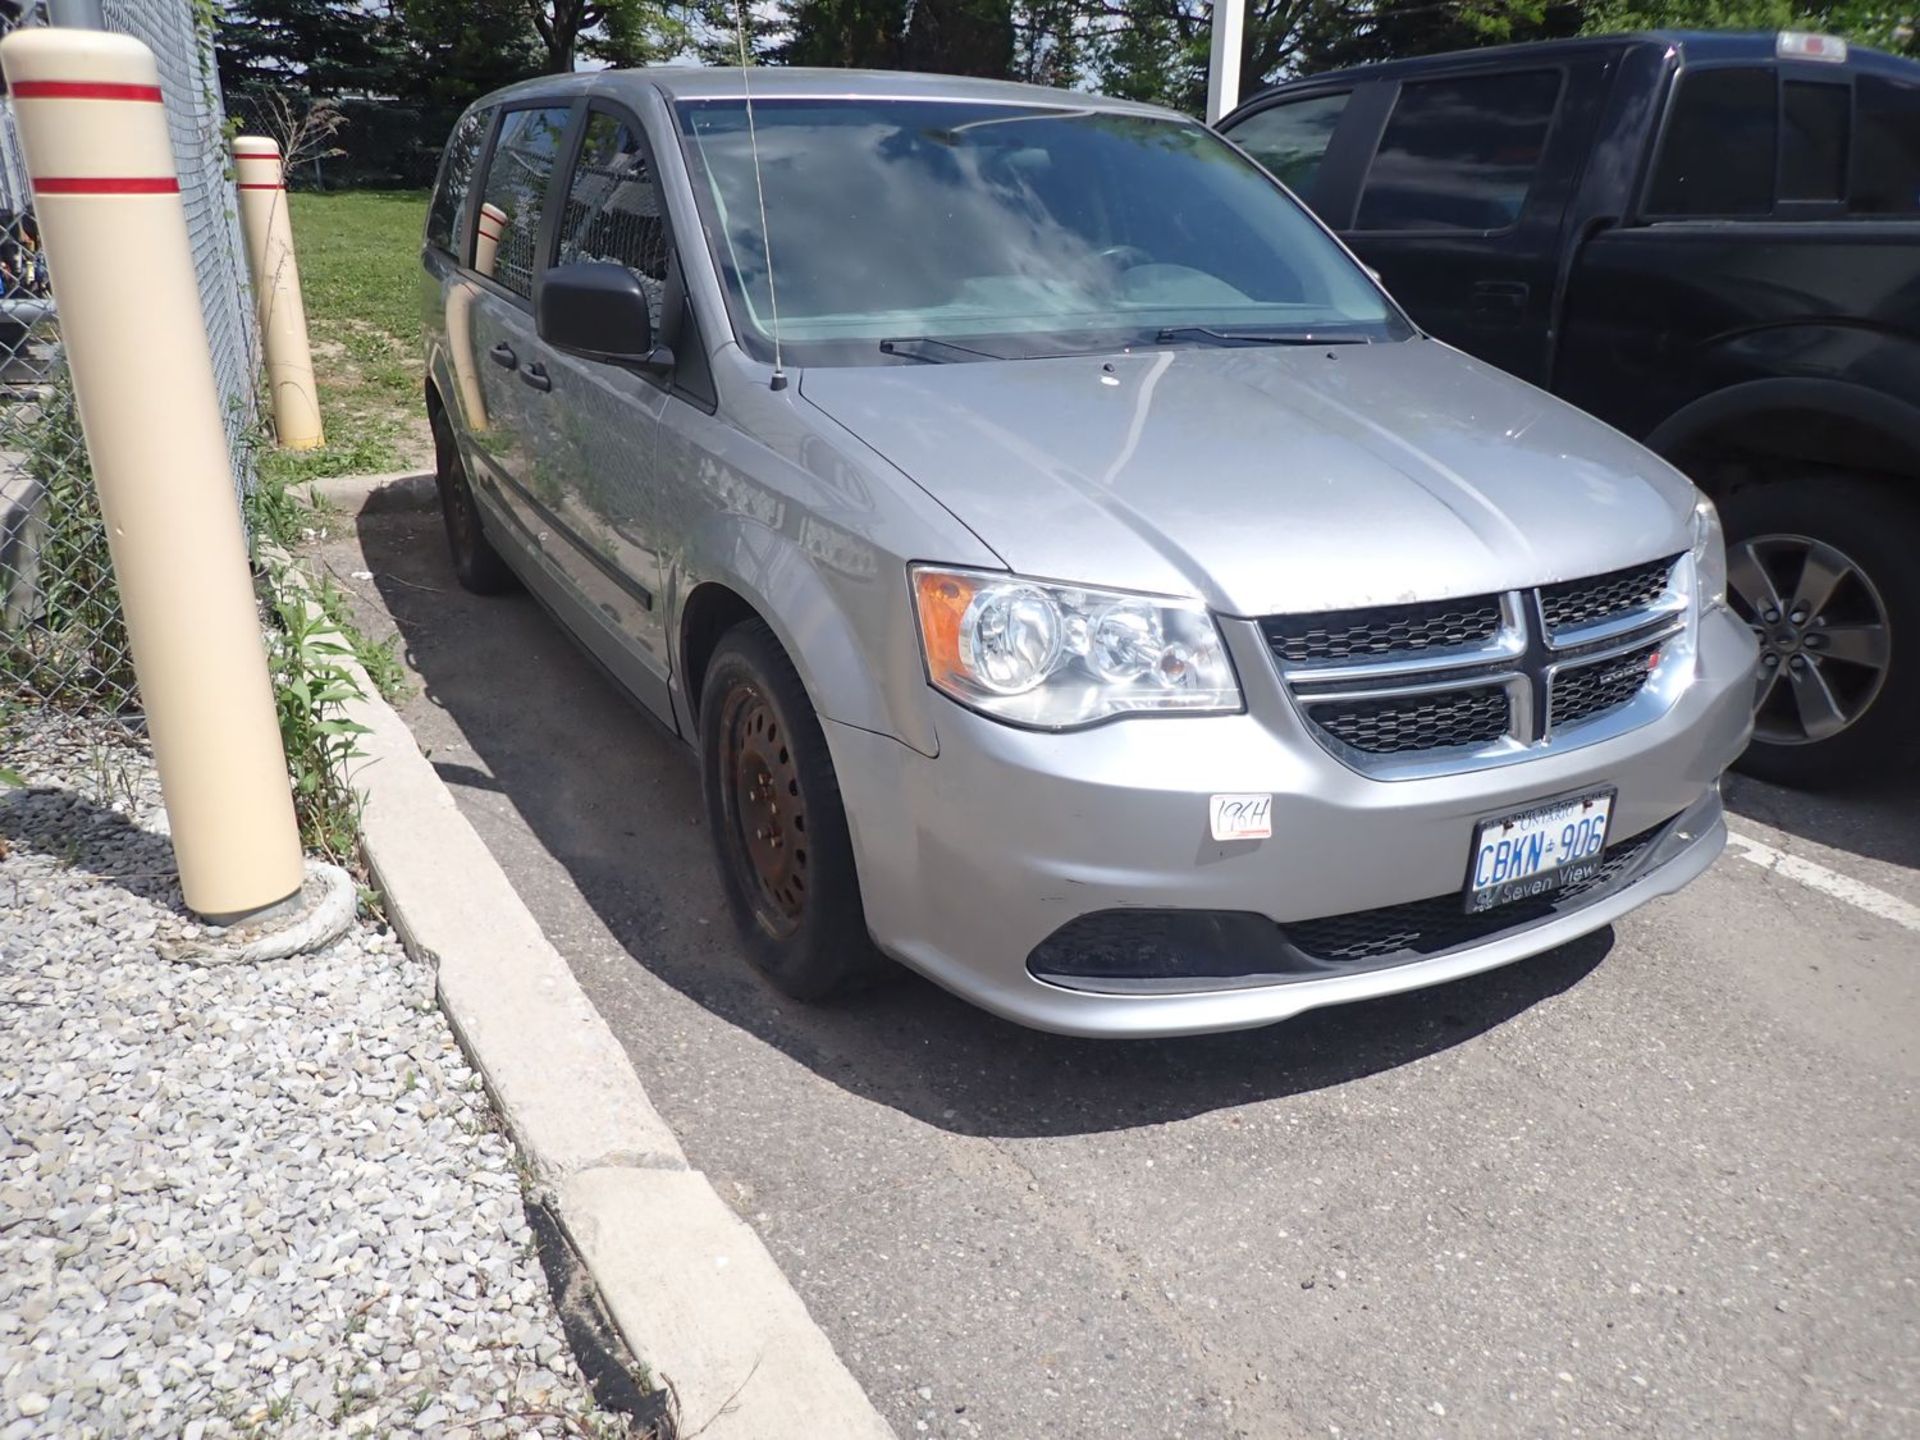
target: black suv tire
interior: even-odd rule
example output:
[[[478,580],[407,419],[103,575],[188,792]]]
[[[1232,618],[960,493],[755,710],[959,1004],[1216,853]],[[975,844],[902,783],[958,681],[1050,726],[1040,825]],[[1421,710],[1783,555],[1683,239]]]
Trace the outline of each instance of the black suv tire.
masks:
[[[1758,485],[1733,492],[1720,506],[1729,546],[1729,601],[1753,628],[1762,646],[1755,739],[1737,765],[1751,775],[1788,786],[1814,787],[1906,772],[1920,758],[1920,567],[1914,563],[1914,538],[1920,534],[1920,505],[1887,483],[1844,472]]]

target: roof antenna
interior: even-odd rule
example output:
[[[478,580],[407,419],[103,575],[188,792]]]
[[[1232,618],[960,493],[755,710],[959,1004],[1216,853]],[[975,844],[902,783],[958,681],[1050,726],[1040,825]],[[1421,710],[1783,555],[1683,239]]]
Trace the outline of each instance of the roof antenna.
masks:
[[[774,355],[770,389],[776,392],[786,390],[788,382],[783,367],[776,282],[760,161],[757,146],[757,134],[750,86],[745,11],[746,0],[736,0],[736,27],[751,153],[762,233],[763,251],[766,257]]]

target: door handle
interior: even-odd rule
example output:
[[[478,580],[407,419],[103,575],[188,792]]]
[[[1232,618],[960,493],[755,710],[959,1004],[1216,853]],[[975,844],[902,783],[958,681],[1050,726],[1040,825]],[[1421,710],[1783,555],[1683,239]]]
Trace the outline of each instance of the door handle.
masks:
[[[1519,311],[1524,309],[1530,297],[1530,287],[1526,282],[1490,280],[1475,283],[1471,290],[1473,306],[1476,310],[1506,312]]]
[[[489,357],[497,364],[509,370],[517,367],[517,356],[513,349],[504,341],[493,346],[489,351]]]
[[[552,381],[543,364],[534,362],[521,372],[521,377],[526,384],[537,391],[548,392],[552,387]]]

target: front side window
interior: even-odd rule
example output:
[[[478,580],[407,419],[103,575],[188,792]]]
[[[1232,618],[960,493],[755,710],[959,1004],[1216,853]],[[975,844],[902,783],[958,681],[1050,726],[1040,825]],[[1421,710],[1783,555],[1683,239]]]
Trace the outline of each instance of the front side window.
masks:
[[[1533,71],[1407,83],[1402,86],[1363,188],[1355,228],[1364,231],[1495,231],[1517,222],[1541,158],[1562,87],[1558,71]]]
[[[1848,208],[1855,214],[1920,216],[1920,85],[1897,83],[1879,76],[1862,74],[1856,79],[1856,134]]]
[[[537,243],[546,189],[571,113],[567,107],[513,110],[504,114],[483,189],[483,201],[501,213],[492,218],[500,230],[490,272],[492,278],[514,293],[531,300]]]
[[[764,231],[745,110],[736,100],[685,101],[676,107],[705,235],[723,277],[736,333],[750,352],[769,358],[775,281],[783,342],[792,358],[811,364],[882,364],[881,340],[915,337],[950,341],[940,358],[966,358],[959,346],[998,358],[1182,341],[1161,333],[1178,327],[1391,340],[1412,332],[1373,284],[1297,203],[1215,134],[1192,122],[1105,111],[997,103],[812,99],[756,101],[758,168],[765,192]]]
[[[1329,143],[1351,97],[1350,93],[1314,97],[1275,105],[1251,115],[1231,131],[1231,138],[1304,200],[1312,201],[1314,184]]]
[[[458,248],[456,238],[466,234],[466,205],[479,155],[492,114],[491,109],[469,112],[458,122],[448,142],[429,213],[426,234],[427,243],[443,250],[454,251]]]
[[[639,278],[647,296],[653,327],[658,333],[669,249],[657,186],[640,137],[629,125],[610,115],[596,112],[589,115],[579,155],[569,185],[556,262],[601,261],[623,265]]]
[[[1658,215],[1717,217],[1769,214],[1773,207],[1778,137],[1775,72],[1769,67],[1733,67],[1685,73],[1680,80],[1648,198],[1648,211]]]

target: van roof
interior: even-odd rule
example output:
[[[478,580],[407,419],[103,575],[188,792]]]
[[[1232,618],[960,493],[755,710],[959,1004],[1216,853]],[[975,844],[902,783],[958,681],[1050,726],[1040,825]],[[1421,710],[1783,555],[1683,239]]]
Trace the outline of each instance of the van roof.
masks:
[[[834,98],[945,101],[1010,104],[1146,114],[1191,119],[1162,107],[1082,93],[1005,81],[907,72],[773,66],[752,68],[750,83],[754,99]],[[578,72],[570,75],[537,77],[489,94],[480,105],[544,95],[613,94],[641,87],[655,88],[672,101],[715,99],[736,100],[747,94],[748,73],[737,67],[711,67],[686,65]]]

